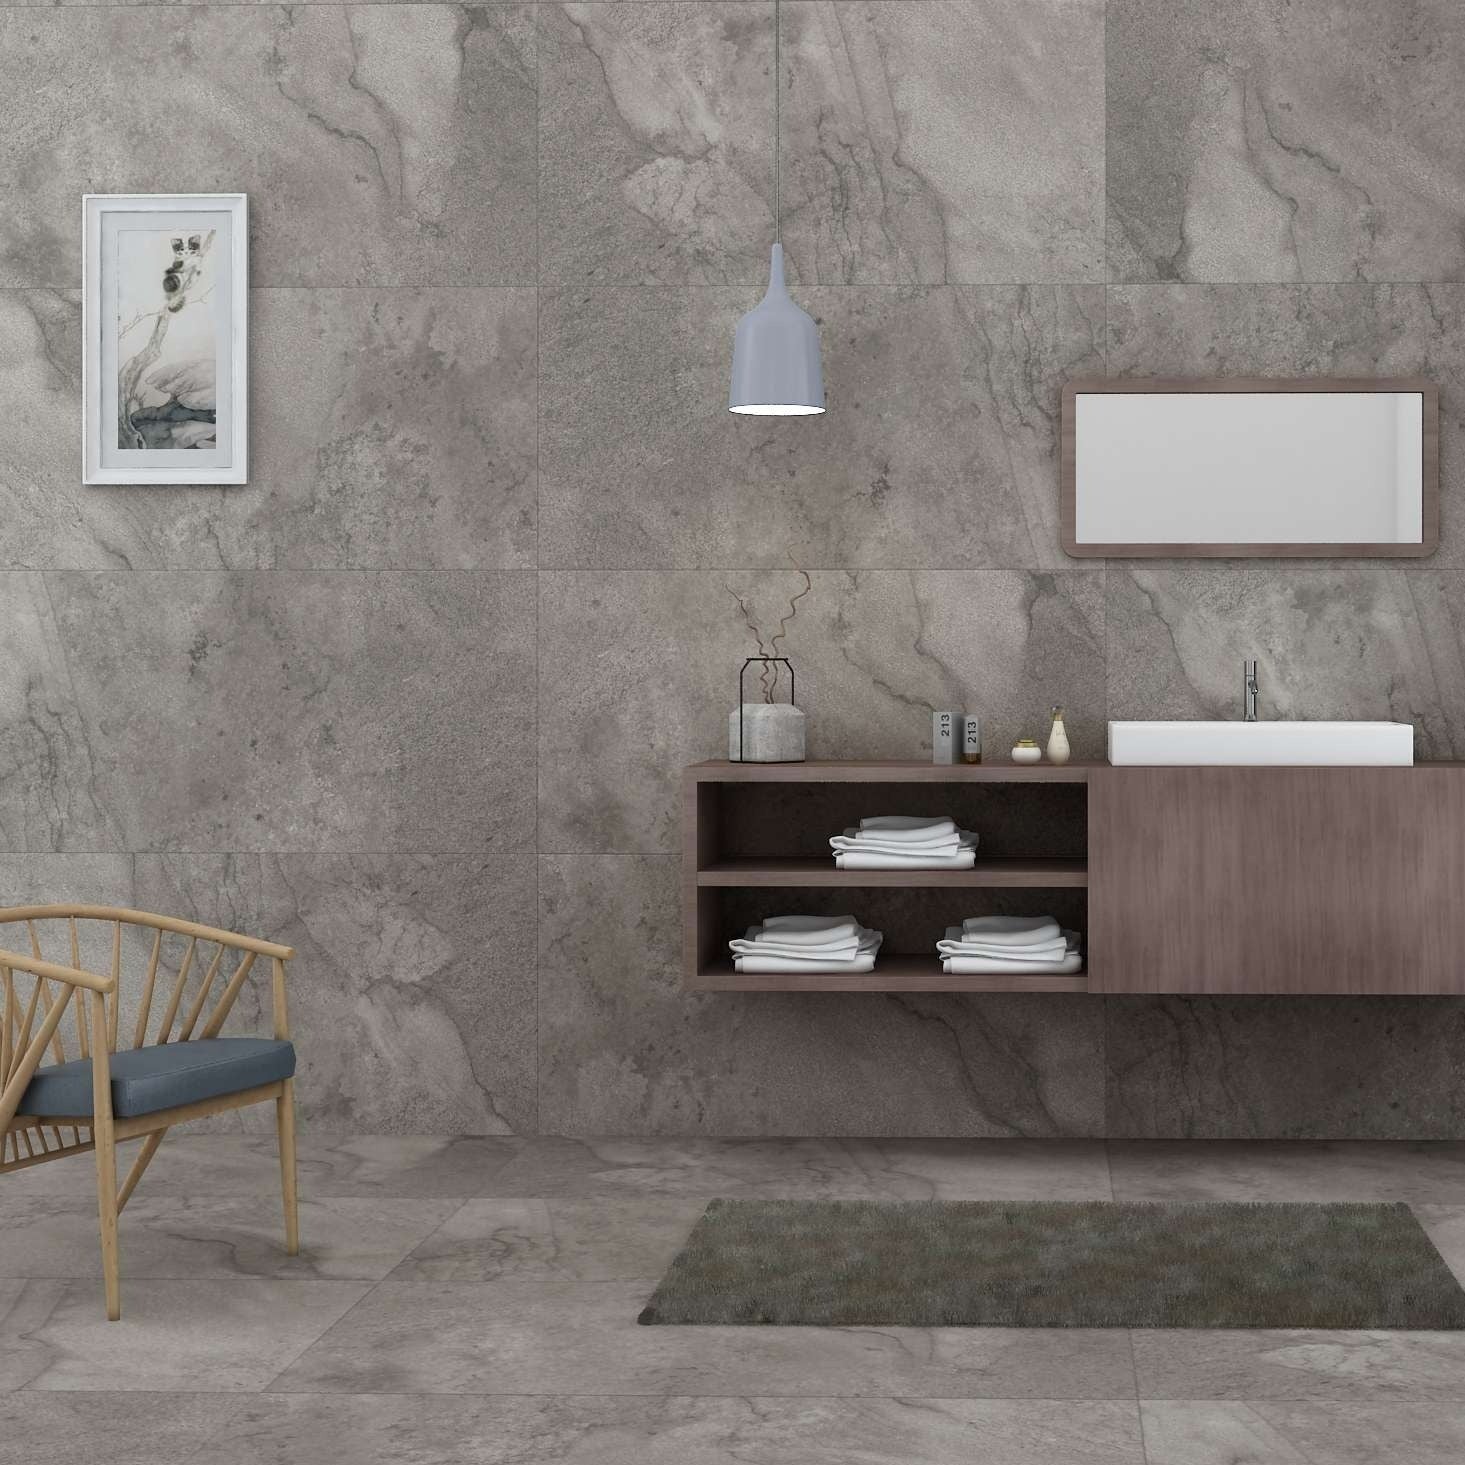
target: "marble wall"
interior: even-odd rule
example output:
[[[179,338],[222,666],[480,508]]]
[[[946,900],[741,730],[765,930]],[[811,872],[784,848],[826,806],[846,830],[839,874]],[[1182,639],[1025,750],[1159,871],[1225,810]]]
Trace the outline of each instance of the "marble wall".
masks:
[[[789,0],[784,6],[783,236],[797,296],[820,319],[830,413],[816,422],[736,419],[723,410],[733,322],[760,294],[770,238],[770,7],[765,0],[603,0],[582,4],[0,4],[0,902],[87,895],[240,925],[296,944],[304,1120],[317,1128],[498,1133],[1462,1136],[1465,1002],[682,995],[677,976],[677,769],[720,748],[738,662],[810,580],[787,634],[816,755],[918,755],[935,705],[980,708],[1000,746],[1062,701],[1078,754],[1098,754],[1108,715],[1235,716],[1238,661],[1257,655],[1270,711],[1413,720],[1422,756],[1465,758],[1465,175],[1460,168],[1465,12],[1455,0]],[[1423,565],[1072,562],[1057,545],[1055,436],[1060,382],[1097,373],[1427,373],[1443,392],[1444,546]],[[80,487],[80,194],[148,190],[247,190],[252,216],[252,461],[246,488]]]

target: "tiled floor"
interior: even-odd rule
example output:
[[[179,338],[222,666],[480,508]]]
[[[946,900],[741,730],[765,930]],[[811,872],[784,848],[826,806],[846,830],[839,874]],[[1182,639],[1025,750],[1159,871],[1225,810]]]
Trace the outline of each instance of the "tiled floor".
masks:
[[[1447,1465],[1465,1460],[1465,1334],[922,1329],[639,1328],[635,1315],[711,1196],[1403,1200],[1413,1205],[1453,1268],[1465,1277],[1465,1145],[896,1141],[305,1139],[302,1154],[302,1256],[280,1253],[274,1149],[265,1139],[181,1134],[163,1147],[122,1222],[124,1321],[103,1321],[89,1162],[79,1159],[0,1178],[0,1465],[107,1459],[109,1464],[514,1465],[955,1465]]]

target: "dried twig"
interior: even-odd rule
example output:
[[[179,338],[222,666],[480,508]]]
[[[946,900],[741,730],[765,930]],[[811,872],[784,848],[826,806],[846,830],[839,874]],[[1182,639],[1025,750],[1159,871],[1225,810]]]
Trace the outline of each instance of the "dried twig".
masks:
[[[745,623],[755,639],[759,656],[776,657],[779,653],[779,643],[785,640],[789,627],[797,615],[797,604],[812,591],[812,581],[808,573],[796,565],[795,569],[804,582],[802,589],[790,597],[787,612],[780,618],[777,631],[765,642],[764,636],[754,619],[748,601],[725,583],[724,587],[737,603]],[[760,669],[759,680],[765,703],[772,704],[777,680],[777,668],[771,661],[764,661]]]

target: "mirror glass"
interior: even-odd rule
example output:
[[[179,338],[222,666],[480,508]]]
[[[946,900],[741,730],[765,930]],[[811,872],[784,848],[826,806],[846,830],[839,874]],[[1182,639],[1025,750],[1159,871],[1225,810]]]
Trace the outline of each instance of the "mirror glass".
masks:
[[[1328,546],[1331,553],[1409,553],[1429,550],[1425,486],[1426,397],[1423,391],[1309,390],[1113,390],[1074,390],[1071,400],[1071,500],[1065,483],[1065,537],[1078,552],[1146,553],[1145,547],[1201,546],[1236,553],[1308,553],[1308,546]]]

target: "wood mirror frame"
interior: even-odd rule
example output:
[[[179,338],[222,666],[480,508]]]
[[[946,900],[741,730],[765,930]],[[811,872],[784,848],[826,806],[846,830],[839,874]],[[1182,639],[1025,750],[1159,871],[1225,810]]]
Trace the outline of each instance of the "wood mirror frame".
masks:
[[[1062,549],[1075,558],[1219,558],[1426,557],[1438,550],[1440,527],[1439,440],[1438,388],[1421,377],[1383,378],[1228,378],[1082,378],[1069,381],[1063,387],[1060,444],[1060,524]],[[1160,394],[1195,393],[1325,393],[1330,392],[1365,392],[1420,393],[1423,400],[1420,543],[1078,543],[1076,539],[1076,395],[1093,393]]]

